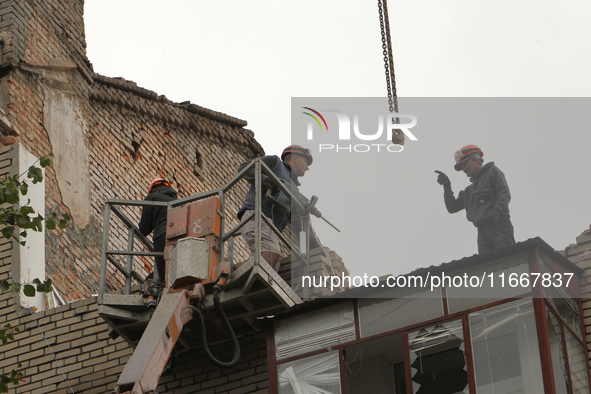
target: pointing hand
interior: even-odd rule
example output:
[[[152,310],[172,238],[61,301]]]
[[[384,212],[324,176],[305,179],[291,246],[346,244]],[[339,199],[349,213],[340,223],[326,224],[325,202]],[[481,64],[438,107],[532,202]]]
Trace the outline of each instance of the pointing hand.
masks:
[[[437,180],[437,182],[441,185],[445,186],[446,185],[451,185],[450,179],[449,179],[447,175],[440,171],[436,170],[434,172],[439,174]]]

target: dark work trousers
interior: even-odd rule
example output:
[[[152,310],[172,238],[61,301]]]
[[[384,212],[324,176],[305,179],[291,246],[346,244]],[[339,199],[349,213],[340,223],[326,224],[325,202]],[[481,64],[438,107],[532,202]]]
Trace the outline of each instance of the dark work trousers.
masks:
[[[478,250],[480,254],[496,251],[515,244],[514,233],[514,229],[509,216],[501,216],[496,223],[490,226],[485,226],[478,228]]]
[[[155,259],[155,275],[154,279],[159,282],[163,282],[165,279],[165,262],[164,257],[158,255]],[[161,234],[163,235],[157,237],[153,239],[154,251],[159,252],[163,252],[165,247],[166,234]]]

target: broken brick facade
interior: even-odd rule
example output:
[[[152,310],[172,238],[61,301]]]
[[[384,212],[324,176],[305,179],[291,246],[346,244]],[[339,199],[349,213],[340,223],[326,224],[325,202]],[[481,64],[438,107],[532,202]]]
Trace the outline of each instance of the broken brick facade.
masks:
[[[73,217],[66,229],[46,232],[46,274],[68,305],[33,314],[18,307],[17,297],[8,292],[0,293],[0,325],[10,324],[21,329],[14,341],[2,347],[2,365],[0,373],[7,373],[20,362],[26,379],[18,387],[18,392],[27,393],[71,392],[69,386],[77,393],[110,393],[133,350],[122,338],[109,339],[107,324],[98,315],[96,297],[90,297],[98,292],[99,271],[102,241],[102,206],[106,199],[144,199],[148,185],[154,177],[169,179],[181,198],[221,186],[233,178],[241,162],[265,154],[244,121],[189,103],[176,103],[121,78],[110,78],[95,74],[85,52],[83,1],[21,0],[0,2],[0,118],[3,141],[14,139],[37,157],[53,153],[53,166],[46,168],[45,198],[47,211],[64,212]],[[268,392],[265,333],[240,337],[244,357],[233,370],[219,371],[198,352],[179,354],[177,372],[162,377],[159,391],[171,393],[206,392],[227,393]],[[11,263],[16,247],[13,242],[0,242],[0,279],[11,279]],[[238,185],[238,192],[227,199],[229,211],[237,212],[248,185]],[[225,356],[223,344],[211,347],[221,358]],[[131,218],[139,221],[140,209],[125,212]],[[60,365],[59,369],[41,333],[45,335]],[[236,259],[245,258],[247,253],[238,249]],[[238,223],[234,215],[227,215],[230,224]]]
[[[37,157],[53,152],[55,164],[46,171],[46,210],[68,213],[72,218],[67,229],[47,233],[46,266],[47,277],[53,280],[56,289],[67,302],[97,294],[102,236],[102,206],[106,199],[144,199],[149,182],[156,177],[163,177],[171,181],[181,198],[224,185],[235,176],[237,168],[242,162],[265,153],[243,121],[187,102],[178,104],[121,78],[110,78],[94,73],[85,52],[83,1],[28,0],[24,1],[3,1],[0,6],[0,42],[1,51],[0,106],[9,122],[6,134],[11,135]],[[238,193],[227,202],[234,212],[238,210],[243,197]],[[139,221],[138,209],[127,213],[129,217]],[[235,221],[235,215],[227,215],[230,222]]]

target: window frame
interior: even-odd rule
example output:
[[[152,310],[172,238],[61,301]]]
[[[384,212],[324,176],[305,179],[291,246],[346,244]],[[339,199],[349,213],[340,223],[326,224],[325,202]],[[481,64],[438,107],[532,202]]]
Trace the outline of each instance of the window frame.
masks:
[[[270,325],[267,341],[267,347],[270,382],[269,388],[271,393],[278,393],[277,383],[277,366],[281,364],[327,352],[337,350],[340,356],[339,360],[342,390],[346,392],[346,374],[343,361],[343,349],[350,346],[397,334],[402,334],[406,381],[407,385],[407,394],[412,394],[412,383],[410,362],[410,350],[408,344],[408,334],[412,331],[455,320],[461,319],[464,338],[466,369],[468,373],[468,388],[470,393],[476,393],[476,387],[471,332],[469,322],[469,315],[474,312],[480,311],[525,298],[532,298],[543,379],[544,392],[553,393],[555,388],[551,359],[548,328],[546,321],[546,308],[550,308],[561,323],[583,346],[586,358],[588,382],[591,388],[591,373],[589,369],[589,354],[585,345],[587,340],[584,328],[584,316],[582,310],[582,300],[578,298],[572,298],[578,306],[580,323],[583,328],[581,339],[563,320],[544,293],[542,288],[540,283],[525,293],[450,313],[448,306],[448,297],[444,288],[440,299],[442,303],[443,315],[429,320],[382,332],[365,337],[361,336],[361,326],[358,299],[352,299],[353,305],[355,333],[355,339],[351,341],[333,345],[326,349],[319,349],[277,361],[275,353],[273,326]],[[541,272],[540,260],[544,256],[544,262],[554,270],[560,263],[554,261],[545,253],[539,251],[536,246],[526,251],[530,272]],[[580,294],[579,285],[579,273],[575,273],[576,281],[570,285],[568,290],[572,294]],[[342,302],[351,302],[351,299],[343,299]]]

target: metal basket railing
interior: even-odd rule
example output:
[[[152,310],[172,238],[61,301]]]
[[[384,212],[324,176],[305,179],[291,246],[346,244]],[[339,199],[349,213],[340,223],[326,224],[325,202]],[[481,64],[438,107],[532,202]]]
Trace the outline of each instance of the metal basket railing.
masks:
[[[152,242],[140,232],[135,222],[127,216],[121,207],[129,207],[164,206],[169,211],[173,208],[215,196],[221,200],[221,226],[219,260],[223,259],[227,248],[226,258],[232,268],[234,252],[234,238],[239,235],[242,228],[248,221],[255,220],[255,245],[254,264],[260,264],[261,258],[261,226],[262,220],[266,223],[292,253],[292,265],[295,256],[302,263],[302,274],[307,276],[309,263],[309,241],[302,242],[302,250],[300,250],[298,241],[284,236],[274,225],[270,218],[262,214],[262,193],[256,193],[254,214],[226,231],[225,226],[229,212],[226,202],[227,195],[240,181],[254,172],[254,183],[256,190],[262,190],[262,174],[266,175],[272,183],[288,197],[293,207],[300,212],[304,212],[306,208],[292,194],[261,159],[257,158],[250,163],[230,181],[221,187],[216,189],[168,202],[141,201],[135,200],[110,199],[106,201],[103,210],[103,233],[98,302],[101,304],[108,285],[107,274],[110,267],[123,275],[125,279],[124,288],[120,289],[123,294],[128,295],[132,294],[133,280],[142,285],[145,280],[134,268],[133,260],[135,256],[146,257],[164,256],[163,252],[155,252]],[[109,249],[112,234],[111,219],[112,214],[116,216],[124,226],[127,233],[126,249]],[[303,225],[301,230],[305,235],[305,239],[309,239],[309,215],[303,217]],[[118,262],[116,256],[125,257],[125,265]],[[135,250],[139,244],[146,250]]]

